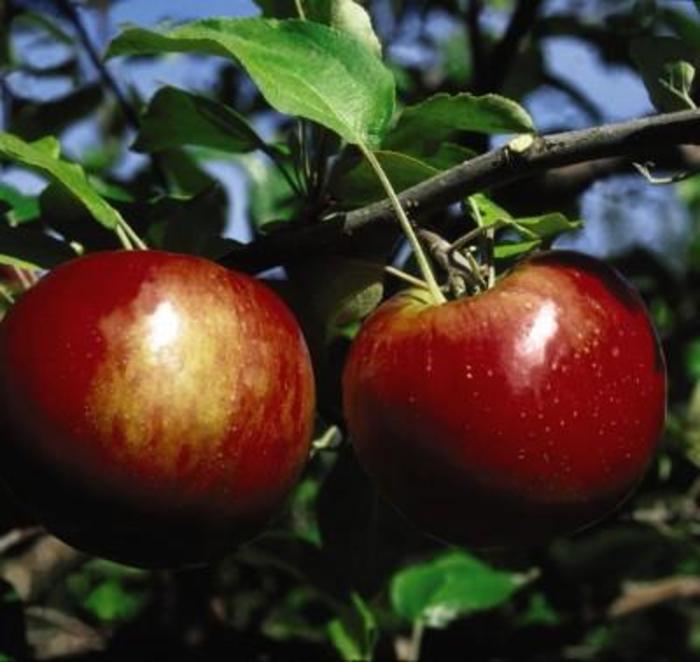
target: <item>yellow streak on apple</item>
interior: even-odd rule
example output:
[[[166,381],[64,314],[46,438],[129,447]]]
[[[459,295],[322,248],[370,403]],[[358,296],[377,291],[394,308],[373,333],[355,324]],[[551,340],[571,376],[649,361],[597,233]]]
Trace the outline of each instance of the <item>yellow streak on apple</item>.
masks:
[[[239,389],[246,388],[264,392],[271,385],[249,382],[262,379],[265,371],[245,370],[246,356],[230,349],[240,346],[247,333],[230,290],[221,282],[215,288],[195,276],[184,288],[182,277],[172,278],[162,271],[157,275],[158,285],[146,283],[127,311],[117,311],[102,321],[101,328],[106,344],[105,359],[96,377],[88,406],[100,438],[109,441],[116,430],[125,442],[118,455],[137,458],[147,445],[153,446],[151,456],[165,472],[174,466],[183,447],[188,445],[193,451],[192,462],[217,453],[217,443],[225,437],[236,411]]]

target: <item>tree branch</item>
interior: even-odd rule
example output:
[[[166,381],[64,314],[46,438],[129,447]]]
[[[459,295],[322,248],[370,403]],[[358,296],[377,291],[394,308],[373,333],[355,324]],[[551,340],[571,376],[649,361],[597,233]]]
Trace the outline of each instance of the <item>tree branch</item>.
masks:
[[[483,92],[497,92],[502,88],[511,66],[516,58],[522,40],[534,26],[542,0],[519,0],[503,37],[491,54],[489,65],[489,70],[485,78],[487,85]]]
[[[128,124],[134,131],[138,131],[140,127],[140,121],[138,112],[125,96],[116,80],[102,59],[91,39],[85,26],[72,0],[55,0],[56,6],[72,25],[88,57],[95,68],[104,86],[112,93]],[[159,160],[158,154],[151,154],[150,159],[155,176],[162,189],[167,191],[169,187],[167,178]]]
[[[138,114],[126,98],[119,86],[97,51],[81,19],[77,9],[71,0],[55,0],[57,7],[72,25],[80,40],[91,62],[96,69],[105,86],[112,92],[130,126],[137,131],[140,125]]]
[[[688,110],[586,129],[537,137],[526,150],[517,152],[507,145],[473,158],[402,192],[399,197],[402,205],[414,218],[457,202],[476,192],[503,186],[558,167],[600,159],[625,156],[634,159],[652,159],[656,153],[673,145],[700,144],[700,110]],[[342,215],[337,215],[314,226],[278,232],[235,250],[220,260],[226,266],[256,271],[276,266],[337,245],[341,240],[371,225],[392,222],[394,218],[390,202],[384,200]]]
[[[692,576],[678,576],[659,579],[651,582],[631,584],[625,587],[623,593],[608,607],[608,615],[613,618],[621,617],[634,612],[650,608],[669,601],[681,598],[695,598],[700,597],[700,577]]]
[[[483,8],[481,0],[470,0],[469,4],[466,11],[466,23],[468,30],[470,51],[472,60],[472,68],[474,72],[474,85],[475,89],[482,89],[484,80],[488,77],[483,36],[479,25],[481,13]]]

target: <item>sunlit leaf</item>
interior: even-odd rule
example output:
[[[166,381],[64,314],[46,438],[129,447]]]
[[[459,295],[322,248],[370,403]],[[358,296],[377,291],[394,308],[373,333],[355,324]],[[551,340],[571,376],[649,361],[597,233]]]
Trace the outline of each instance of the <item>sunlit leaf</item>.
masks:
[[[536,240],[531,240],[515,242],[505,242],[497,244],[494,249],[494,257],[497,259],[508,259],[523,256],[541,245],[541,240],[535,239]]]
[[[352,609],[342,618],[335,619],[328,624],[328,634],[332,643],[340,654],[343,660],[351,661],[368,661],[373,659],[373,651],[378,638],[378,630],[375,616],[360,595],[352,593]]]
[[[529,235],[535,235],[541,239],[549,239],[555,237],[564,232],[572,231],[581,227],[583,223],[579,220],[570,220],[563,213],[556,212],[533,217],[524,217],[515,219],[513,223],[517,228]]]
[[[0,182],[0,203],[4,203],[7,207],[6,216],[10,225],[18,225],[22,223],[36,219],[39,214],[39,205],[36,197],[25,195],[13,187],[5,183]]]
[[[109,46],[108,57],[173,52],[191,52],[221,56],[238,60],[255,82],[270,105],[281,112],[310,119],[334,131],[350,143],[376,145],[384,133],[394,112],[394,80],[388,68],[352,36],[311,21],[253,19],[210,19],[184,24],[165,34],[142,29],[128,29],[118,36]]]
[[[696,68],[700,65],[700,56],[697,49],[679,39],[671,37],[643,37],[633,41],[630,48],[632,58],[638,67],[652,102],[661,111],[683,110],[693,106],[693,102],[689,99],[690,91]]]
[[[433,627],[443,627],[457,618],[471,613],[492,609],[505,604],[526,581],[522,576],[497,570],[465,552],[450,551],[426,563],[411,566],[397,573],[391,580],[390,596],[393,609],[402,617],[413,622],[420,620]]]
[[[113,229],[122,222],[119,213],[100,196],[96,192],[88,180],[83,170],[79,165],[60,159],[55,153],[56,140],[48,138],[32,143],[28,143],[8,133],[0,133],[0,157],[7,159],[48,176],[62,186],[72,195],[89,211],[93,218],[109,229]]]
[[[505,133],[526,133],[535,131],[533,122],[527,111],[515,102],[504,97],[492,94],[481,96],[464,93],[453,95],[439,93],[413,106],[406,107],[402,112],[395,127],[387,136],[384,147],[403,152],[404,147],[428,140],[438,143],[448,139],[456,133],[466,131],[490,134]]]

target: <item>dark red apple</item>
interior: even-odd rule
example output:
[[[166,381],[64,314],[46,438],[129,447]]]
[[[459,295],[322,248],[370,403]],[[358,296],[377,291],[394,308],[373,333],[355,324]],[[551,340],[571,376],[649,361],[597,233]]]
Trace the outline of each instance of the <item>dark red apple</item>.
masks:
[[[296,320],[276,295],[258,281],[199,258],[155,251],[100,252],[66,263],[45,277],[18,301],[0,325],[0,473],[20,500],[31,506],[51,531],[70,544],[97,555],[137,565],[177,565],[204,561],[258,532],[276,510],[296,480],[307,458],[314,416],[314,384],[308,352]]]
[[[665,365],[653,328],[640,298],[615,271],[593,258],[570,252],[548,252],[523,263],[483,294],[436,306],[418,289],[398,295],[380,307],[363,326],[352,347],[343,376],[345,414],[356,453],[387,498],[420,527],[440,539],[472,546],[506,546],[542,542],[554,535],[571,532],[600,519],[620,504],[641,478],[652,457],[665,417]]]

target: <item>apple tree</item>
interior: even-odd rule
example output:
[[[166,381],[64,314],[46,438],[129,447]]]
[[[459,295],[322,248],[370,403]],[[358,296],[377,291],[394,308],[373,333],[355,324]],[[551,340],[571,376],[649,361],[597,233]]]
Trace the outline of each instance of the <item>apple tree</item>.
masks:
[[[700,58],[700,2],[529,0],[260,0],[223,18],[201,3],[199,19],[111,28],[112,3],[98,0],[7,0],[0,4],[0,167],[0,291],[4,320],[0,326],[0,531],[0,660],[47,659],[74,656],[112,657],[383,660],[500,659],[690,659],[700,653],[700,549],[697,544],[700,452],[700,179],[700,115],[695,74]],[[191,340],[174,359],[139,350],[150,328],[117,309],[132,292],[151,295],[168,343],[180,324],[160,290],[186,301]],[[139,86],[137,76],[164,61],[193,83]],[[645,91],[642,111],[626,112],[626,88]],[[199,265],[136,275],[152,264]],[[110,336],[111,367],[94,360]],[[287,471],[283,456],[290,444],[302,458]],[[297,357],[299,378],[284,368]],[[608,76],[596,84],[592,68]]]

